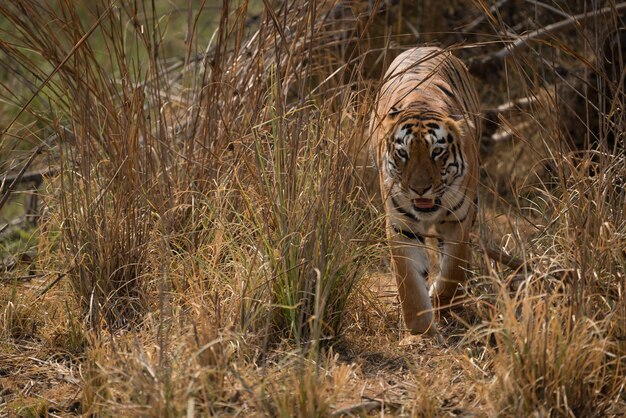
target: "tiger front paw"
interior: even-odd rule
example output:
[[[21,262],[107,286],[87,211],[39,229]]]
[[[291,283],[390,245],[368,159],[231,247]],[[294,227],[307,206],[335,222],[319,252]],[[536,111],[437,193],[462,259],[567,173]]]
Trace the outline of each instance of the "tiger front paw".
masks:
[[[429,292],[433,305],[439,309],[449,307],[455,304],[459,300],[463,298],[463,294],[462,287],[457,282],[439,279],[430,287]]]
[[[418,335],[422,334],[434,336],[438,333],[435,321],[434,320],[434,316],[432,312],[428,312],[412,316],[411,318],[405,318],[406,327],[412,335]]]

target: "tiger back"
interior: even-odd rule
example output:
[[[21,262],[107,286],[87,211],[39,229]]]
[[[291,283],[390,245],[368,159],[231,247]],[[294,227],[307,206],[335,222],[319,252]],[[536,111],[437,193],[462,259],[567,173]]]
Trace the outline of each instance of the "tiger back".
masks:
[[[480,118],[478,97],[466,68],[451,52],[432,47],[422,47],[405,51],[393,61],[385,75],[370,122],[370,149],[374,151],[379,174],[380,191],[385,204],[387,237],[391,251],[393,268],[407,328],[414,333],[436,333],[431,296],[438,305],[448,303],[456,294],[459,283],[465,282],[468,257],[469,234],[477,210],[478,160],[478,141],[480,137]],[[425,236],[434,232],[438,239],[440,256],[440,271],[429,290],[426,285],[429,274],[429,259],[425,247]]]

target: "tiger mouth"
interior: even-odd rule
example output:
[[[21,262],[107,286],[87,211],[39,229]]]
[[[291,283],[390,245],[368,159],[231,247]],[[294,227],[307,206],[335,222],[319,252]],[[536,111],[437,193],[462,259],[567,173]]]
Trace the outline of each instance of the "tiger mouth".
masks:
[[[439,198],[434,199],[426,198],[417,198],[412,201],[414,209],[421,212],[429,212],[437,210],[440,206],[441,203]]]

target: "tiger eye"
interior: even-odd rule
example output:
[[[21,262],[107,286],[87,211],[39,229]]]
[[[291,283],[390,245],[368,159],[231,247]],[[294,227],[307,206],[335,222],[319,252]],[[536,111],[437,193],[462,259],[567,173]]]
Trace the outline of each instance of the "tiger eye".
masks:
[[[408,155],[406,151],[403,149],[398,149],[397,151],[396,149],[396,154],[400,157],[404,159],[408,159]]]

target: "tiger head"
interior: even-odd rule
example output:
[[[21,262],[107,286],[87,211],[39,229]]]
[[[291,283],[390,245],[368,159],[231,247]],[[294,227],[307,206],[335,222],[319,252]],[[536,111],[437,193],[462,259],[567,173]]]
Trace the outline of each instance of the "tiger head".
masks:
[[[448,208],[456,199],[453,195],[461,194],[463,180],[468,170],[467,161],[462,150],[462,137],[463,133],[462,122],[448,117],[419,114],[401,118],[390,127],[386,136],[386,149],[383,156],[384,181],[393,203],[400,211],[408,211],[415,217],[429,217],[430,213],[437,212],[441,207]]]

